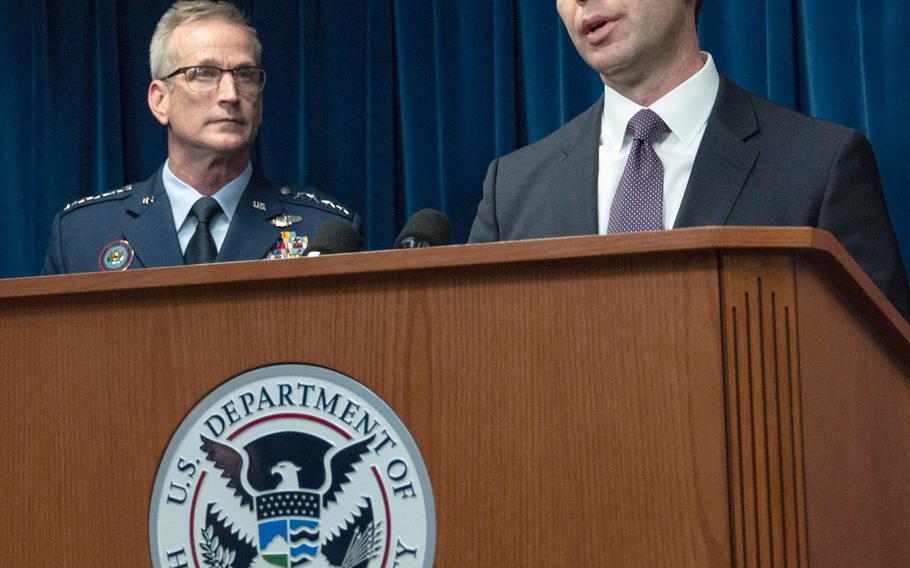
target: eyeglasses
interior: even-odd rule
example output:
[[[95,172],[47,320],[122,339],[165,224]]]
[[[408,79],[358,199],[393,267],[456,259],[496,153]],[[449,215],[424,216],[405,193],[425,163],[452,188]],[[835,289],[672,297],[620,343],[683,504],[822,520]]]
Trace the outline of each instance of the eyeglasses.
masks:
[[[187,86],[191,91],[202,93],[214,91],[220,83],[223,73],[227,72],[232,75],[236,88],[240,91],[248,93],[257,93],[263,90],[267,77],[267,71],[261,68],[248,66],[231,69],[222,69],[212,66],[191,66],[179,68],[160,80],[167,80],[184,73]]]

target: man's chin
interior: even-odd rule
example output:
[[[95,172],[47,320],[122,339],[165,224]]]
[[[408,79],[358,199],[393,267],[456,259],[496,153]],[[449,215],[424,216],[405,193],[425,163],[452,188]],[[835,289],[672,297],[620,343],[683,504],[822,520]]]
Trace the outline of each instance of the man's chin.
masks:
[[[603,48],[586,54],[585,60],[588,65],[602,75],[609,75],[619,72],[628,67],[628,57],[621,53],[616,48]]]
[[[248,136],[221,136],[209,141],[205,146],[215,153],[224,154],[234,154],[239,152],[243,152],[248,150],[252,143],[252,139]]]
[[[632,58],[624,56],[607,56],[603,53],[598,57],[594,57],[589,60],[589,65],[598,72],[603,82],[608,84],[612,82],[623,84],[629,84],[634,83],[647,74],[642,62],[633,60]]]

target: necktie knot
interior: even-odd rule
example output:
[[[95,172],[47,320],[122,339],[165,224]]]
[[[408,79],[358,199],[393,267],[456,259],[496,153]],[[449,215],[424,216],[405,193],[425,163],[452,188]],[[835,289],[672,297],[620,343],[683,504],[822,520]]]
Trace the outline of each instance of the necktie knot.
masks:
[[[643,109],[635,114],[629,121],[627,129],[635,139],[642,140],[652,144],[659,136],[669,132],[669,128],[661,118],[653,111],[649,109]]]
[[[222,210],[217,200],[211,197],[202,197],[194,203],[191,209],[191,212],[200,224],[209,224]]]

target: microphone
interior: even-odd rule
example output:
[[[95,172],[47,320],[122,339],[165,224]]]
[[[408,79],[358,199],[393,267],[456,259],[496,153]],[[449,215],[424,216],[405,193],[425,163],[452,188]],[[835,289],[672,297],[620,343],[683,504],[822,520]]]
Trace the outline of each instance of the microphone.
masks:
[[[361,247],[361,239],[359,233],[349,224],[336,218],[332,218],[322,224],[314,236],[309,242],[306,252],[307,257],[359,251]]]
[[[417,211],[409,219],[395,241],[393,248],[398,249],[423,248],[433,246],[443,246],[449,243],[451,231],[451,223],[445,214],[437,210],[428,208]]]

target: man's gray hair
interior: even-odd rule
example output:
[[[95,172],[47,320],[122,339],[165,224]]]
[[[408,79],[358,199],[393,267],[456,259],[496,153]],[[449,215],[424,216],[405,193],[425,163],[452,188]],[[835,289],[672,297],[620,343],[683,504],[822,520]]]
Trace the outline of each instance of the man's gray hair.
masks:
[[[228,2],[207,0],[181,0],[174,3],[171,8],[166,11],[158,23],[151,40],[149,51],[149,60],[152,79],[160,79],[173,70],[174,63],[170,49],[170,40],[175,29],[181,25],[197,21],[209,19],[219,19],[239,26],[245,29],[251,36],[256,64],[260,64],[262,47],[255,30],[236,6]]]

